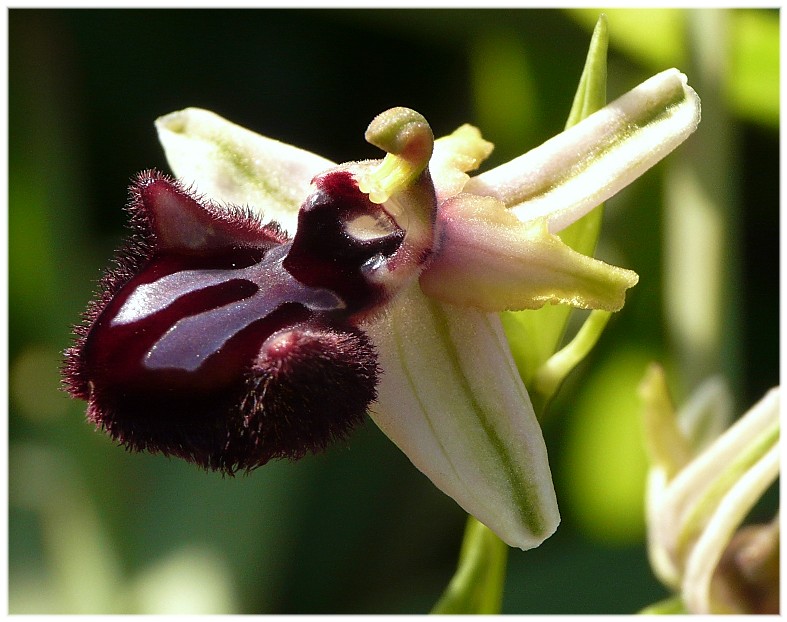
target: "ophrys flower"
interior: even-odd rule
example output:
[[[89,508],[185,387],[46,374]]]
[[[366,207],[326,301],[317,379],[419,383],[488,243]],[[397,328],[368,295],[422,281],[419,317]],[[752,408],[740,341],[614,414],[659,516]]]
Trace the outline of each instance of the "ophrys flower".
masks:
[[[436,142],[425,118],[410,109],[394,108],[374,119],[366,138],[388,153],[383,160],[336,165],[320,157],[252,133],[206,111],[192,108],[162,117],[156,124],[171,166],[182,182],[149,170],[133,182],[129,207],[134,233],[106,277],[67,356],[65,374],[70,393],[88,401],[88,417],[126,447],[169,453],[224,472],[255,468],[273,458],[296,457],[341,438],[368,412],[379,426],[433,482],[508,543],[523,548],[535,547],[556,529],[559,518],[544,441],[527,393],[512,358],[495,311],[534,308],[557,302],[617,311],[637,275],[574,252],[554,235],[641,174],[684,140],[699,122],[699,101],[682,74],[672,69],[653,78],[574,127],[514,161],[472,178],[468,176],[492,150],[476,129],[467,125]]]

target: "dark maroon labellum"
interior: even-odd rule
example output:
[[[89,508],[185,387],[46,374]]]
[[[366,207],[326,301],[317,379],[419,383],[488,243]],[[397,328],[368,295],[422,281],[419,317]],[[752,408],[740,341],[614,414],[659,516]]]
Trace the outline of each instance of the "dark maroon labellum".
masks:
[[[303,283],[325,287],[338,294],[348,303],[348,313],[360,312],[379,302],[387,295],[383,287],[369,282],[363,269],[383,262],[398,250],[404,239],[404,234],[387,215],[381,206],[372,203],[366,194],[360,192],[355,181],[348,172],[339,171],[315,178],[316,190],[300,208],[297,233],[292,247],[284,261],[285,268],[298,276]],[[374,223],[374,235],[363,238],[353,234],[352,224],[366,219]]]
[[[130,189],[129,209],[133,234],[101,281],[99,295],[86,311],[83,325],[76,328],[77,340],[67,351],[63,377],[70,394],[88,401],[88,418],[126,447],[179,456],[208,468],[230,473],[259,466],[273,458],[297,458],[345,436],[363,417],[374,398],[378,372],[374,348],[365,334],[354,325],[385,298],[385,291],[366,277],[371,267],[384,262],[398,250],[404,235],[357,187],[349,172],[336,171],[318,178],[316,191],[301,208],[297,235],[290,241],[275,224],[263,225],[248,209],[221,208],[194,195],[171,178],[149,170],[139,175]],[[359,218],[374,221],[373,235],[354,235],[354,224]]]

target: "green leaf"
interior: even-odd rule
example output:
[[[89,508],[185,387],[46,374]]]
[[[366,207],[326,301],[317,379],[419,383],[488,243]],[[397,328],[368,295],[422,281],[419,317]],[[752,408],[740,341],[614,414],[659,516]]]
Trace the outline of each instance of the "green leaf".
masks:
[[[614,47],[636,60],[647,65],[648,70],[661,70],[667,67],[684,65],[686,56],[686,40],[685,33],[686,11],[681,9],[618,9],[604,9],[608,17],[615,25]],[[597,9],[569,9],[568,12],[574,19],[590,28],[596,20]]]
[[[503,590],[505,578],[508,548],[493,532],[470,516],[466,528],[457,570],[446,590],[431,612],[435,614],[497,614],[501,612]]]
[[[606,60],[608,48],[608,29],[606,16],[602,14],[598,19],[590,43],[586,62],[568,119],[565,127],[568,129],[601,108],[606,104],[606,91],[607,73]]]

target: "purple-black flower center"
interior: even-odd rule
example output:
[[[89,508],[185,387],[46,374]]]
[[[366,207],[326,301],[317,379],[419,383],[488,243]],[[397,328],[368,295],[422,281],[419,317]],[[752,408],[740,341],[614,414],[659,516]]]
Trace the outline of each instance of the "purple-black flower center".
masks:
[[[315,190],[300,209],[298,231],[291,241],[274,225],[264,225],[248,210],[220,207],[198,198],[171,179],[154,172],[143,172],[132,187],[129,208],[135,233],[118,256],[118,267],[105,274],[99,299],[89,307],[75,345],[66,352],[65,379],[71,394],[89,401],[88,417],[125,446],[176,455],[225,472],[252,468],[276,457],[294,457],[322,448],[357,424],[374,398],[377,376],[376,353],[357,323],[392,294],[376,276],[397,253],[406,235],[379,205],[371,203],[348,171],[339,170],[317,177]]]

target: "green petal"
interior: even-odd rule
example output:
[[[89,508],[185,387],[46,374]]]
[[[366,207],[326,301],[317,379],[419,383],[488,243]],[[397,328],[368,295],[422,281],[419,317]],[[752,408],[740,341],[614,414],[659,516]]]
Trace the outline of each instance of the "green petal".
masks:
[[[260,135],[232,123],[209,111],[196,108],[189,108],[160,117],[156,122],[158,133],[172,171],[188,184],[193,184],[196,190],[216,201],[248,206],[259,211],[265,220],[276,220],[292,235],[297,225],[297,213],[301,203],[308,194],[310,181],[316,174],[334,166],[332,162],[314,154]]]
[[[560,231],[633,181],[681,144],[698,126],[700,115],[699,97],[687,84],[686,77],[674,68],[653,77],[581,122],[520,157],[471,179],[464,188],[466,192],[498,198],[523,221],[547,216],[551,233]]]
[[[651,465],[663,471],[668,482],[692,458],[692,449],[678,422],[678,418],[668,390],[664,370],[660,365],[651,364],[637,391],[643,403],[643,424],[645,445]]]
[[[468,512],[495,532],[505,543],[524,549],[536,547],[556,529],[559,517],[544,440],[528,396],[515,367],[497,316],[445,305],[425,297],[415,282],[396,299],[387,313],[366,328],[376,344],[383,373],[371,415],[382,431],[392,439],[421,471]]]
[[[577,307],[615,311],[623,307],[626,289],[636,284],[638,277],[634,272],[609,265],[576,252],[548,231],[545,218],[523,223],[495,199],[463,194],[441,203],[438,214],[439,249],[420,278],[422,289],[429,296],[454,304],[473,307],[485,311],[517,310],[538,308],[547,303],[565,303]]]

